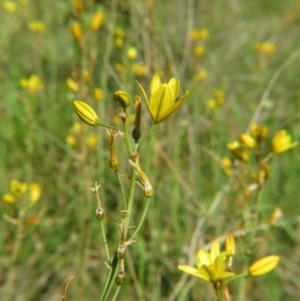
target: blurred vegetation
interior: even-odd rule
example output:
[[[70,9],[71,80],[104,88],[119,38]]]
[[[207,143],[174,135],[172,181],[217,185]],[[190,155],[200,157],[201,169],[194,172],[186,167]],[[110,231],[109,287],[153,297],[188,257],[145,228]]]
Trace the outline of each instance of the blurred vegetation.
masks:
[[[122,205],[116,179],[109,167],[109,141],[104,129],[91,127],[80,122],[73,110],[72,101],[77,99],[90,103],[101,119],[119,126],[118,108],[112,96],[119,88],[131,95],[140,93],[134,79],[147,88],[154,73],[159,72],[164,82],[173,77],[181,79],[181,95],[189,89],[189,99],[178,111],[160,124],[143,151],[140,159],[154,189],[151,205],[144,225],[134,245],[127,250],[125,266],[127,276],[117,300],[196,300],[196,292],[202,300],[214,300],[214,289],[203,281],[184,274],[176,267],[180,264],[192,264],[196,251],[218,237],[223,241],[226,234],[232,231],[237,241],[236,269],[242,271],[253,259],[269,254],[278,254],[281,258],[279,266],[263,278],[238,280],[228,287],[233,300],[298,300],[300,292],[299,191],[300,156],[298,147],[272,157],[269,163],[270,175],[259,195],[259,202],[251,195],[246,201],[244,194],[252,179],[247,168],[256,164],[253,160],[245,164],[235,161],[235,172],[231,178],[222,169],[222,157],[232,157],[226,145],[237,139],[241,133],[249,132],[252,123],[268,127],[268,136],[262,149],[267,154],[273,136],[283,128],[296,140],[300,140],[300,98],[299,79],[300,57],[299,39],[300,21],[300,2],[295,0],[237,1],[176,0],[108,1],[85,0],[81,11],[80,1],[17,0],[0,2],[0,51],[0,192],[1,196],[0,271],[0,300],[59,300],[65,283],[71,275],[75,276],[68,286],[67,300],[97,300],[107,272],[104,262],[105,252],[98,222],[94,216],[96,202],[93,193],[87,189],[97,181],[102,184],[99,192],[107,214],[107,239],[116,242],[120,239],[119,229],[116,225]],[[138,220],[144,203],[142,190],[137,190],[133,215]],[[248,212],[256,214],[257,224],[250,228],[245,217],[245,202]],[[144,134],[152,122],[144,105],[142,129]],[[122,160],[123,142],[118,138],[116,148]],[[91,28],[96,12],[101,12],[99,24]],[[121,173],[130,173],[129,164],[121,166]],[[22,183],[27,183],[27,189],[22,190]]]

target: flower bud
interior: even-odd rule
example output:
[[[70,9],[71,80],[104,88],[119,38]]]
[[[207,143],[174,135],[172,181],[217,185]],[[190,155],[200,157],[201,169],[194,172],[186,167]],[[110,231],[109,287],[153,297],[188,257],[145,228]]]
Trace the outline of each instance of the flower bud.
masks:
[[[127,93],[126,93],[123,91],[119,90],[115,92],[113,96],[116,102],[125,109],[127,107],[130,105],[130,98]]]
[[[82,31],[81,26],[79,22],[76,22],[71,25],[71,32],[73,36],[78,42],[81,41],[82,37]]]
[[[229,143],[228,142],[227,147],[234,156],[241,161],[247,163],[249,160],[249,155],[247,151],[242,147],[238,141],[233,141],[235,142]]]
[[[249,267],[248,271],[250,275],[254,277],[263,275],[269,272],[275,268],[279,262],[280,258],[279,256],[273,255],[268,255],[270,256],[266,256],[256,261]]]
[[[10,193],[6,193],[2,195],[2,201],[8,204],[14,204],[16,201],[16,199],[14,195]]]
[[[256,144],[256,142],[254,138],[247,134],[243,133],[239,135],[241,136],[239,137],[241,142],[247,147],[251,149],[255,148]]]
[[[95,13],[93,17],[91,25],[91,28],[93,31],[97,31],[99,29],[103,22],[104,15],[102,11],[99,11]]]
[[[82,13],[83,9],[83,4],[82,0],[73,0],[73,5],[76,10],[78,13]]]
[[[141,131],[140,127],[141,121],[141,99],[140,97],[136,95],[134,98],[135,100],[135,113],[134,128],[132,132],[132,137],[136,142],[140,139],[141,135]]]
[[[228,233],[227,237],[226,238],[225,244],[225,248],[227,252],[227,255],[231,257],[235,255],[236,247],[234,237],[232,234],[233,233]]]
[[[101,101],[103,97],[103,90],[100,88],[95,88],[93,94],[94,101],[97,102]]]
[[[102,221],[105,217],[105,211],[101,208],[97,208],[95,212],[95,217],[100,221]]]
[[[93,108],[86,103],[78,100],[74,100],[73,103],[74,109],[79,118],[84,122],[89,125],[94,126],[98,124],[99,123],[99,119]]]

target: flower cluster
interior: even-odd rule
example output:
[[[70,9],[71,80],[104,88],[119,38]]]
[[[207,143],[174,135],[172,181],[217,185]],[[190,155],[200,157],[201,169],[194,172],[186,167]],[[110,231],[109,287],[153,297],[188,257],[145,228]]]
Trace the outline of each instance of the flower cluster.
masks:
[[[222,252],[220,249],[220,243],[218,239],[213,242],[209,253],[203,249],[199,249],[196,255],[196,268],[191,266],[183,265],[178,266],[179,269],[186,273],[200,278],[205,281],[213,283],[219,301],[220,301],[229,281],[249,275],[250,276],[255,277],[263,275],[268,273],[276,267],[279,262],[280,257],[276,255],[268,255],[256,261],[249,266],[247,273],[237,274],[233,272],[232,262],[236,252],[236,247],[234,237],[230,232],[226,237],[225,248]]]

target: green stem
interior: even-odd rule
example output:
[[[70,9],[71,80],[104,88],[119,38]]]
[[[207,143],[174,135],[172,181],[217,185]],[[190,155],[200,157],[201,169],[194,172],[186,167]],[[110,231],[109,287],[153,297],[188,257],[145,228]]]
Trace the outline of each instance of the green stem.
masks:
[[[124,137],[123,137],[127,150],[129,157],[132,158],[133,154],[129,141],[128,132],[128,123],[127,118],[123,123],[123,125]]]
[[[130,238],[129,241],[132,241],[137,234],[141,228],[144,222],[145,218],[147,214],[151,199],[152,198],[146,198],[146,204],[144,208],[143,214],[139,223],[134,232]]]
[[[119,171],[115,171],[116,176],[121,189],[121,191],[123,202],[124,209],[128,208],[127,207],[127,203],[125,193],[123,184],[121,180],[121,178],[118,172]]]
[[[118,285],[118,286],[112,299],[112,301],[118,300],[117,299],[117,297],[119,293],[121,286],[122,285]]]
[[[125,239],[128,231],[128,227],[130,224],[130,218],[131,218],[133,202],[135,189],[135,169],[132,168],[131,173],[130,194],[129,192],[128,208],[127,206],[128,215],[126,221],[125,233],[124,237]]]
[[[7,278],[7,280],[3,289],[4,295],[6,300],[10,301],[13,300],[15,293],[15,288],[17,284],[16,282],[18,273],[18,268],[17,263],[23,240],[24,232],[24,224],[26,212],[25,210],[20,210],[16,232],[16,237],[14,241],[13,249],[12,253],[10,266],[9,271]]]
[[[109,125],[102,123],[98,122],[97,125],[99,125],[99,126],[111,129],[115,131],[117,131],[117,128],[114,126]]]
[[[105,230],[103,221],[100,221],[100,225],[103,239],[106,253],[107,263],[110,264],[110,257],[108,245],[106,234],[106,231]]]
[[[100,301],[104,301],[108,299],[108,297],[113,285],[115,284],[115,280],[120,266],[120,261],[115,254],[109,271],[103,288],[102,293],[100,300]]]
[[[141,148],[148,137],[154,130],[156,128],[157,124],[158,123],[153,123],[148,131],[143,137],[139,143],[137,149],[141,149]]]

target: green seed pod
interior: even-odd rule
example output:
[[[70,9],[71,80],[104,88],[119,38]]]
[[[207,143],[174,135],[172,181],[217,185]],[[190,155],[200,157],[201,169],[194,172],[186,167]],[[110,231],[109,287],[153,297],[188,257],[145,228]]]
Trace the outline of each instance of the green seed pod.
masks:
[[[118,285],[122,285],[124,283],[126,276],[125,272],[123,271],[125,270],[120,269],[117,275],[115,280]]]
[[[100,221],[102,221],[105,217],[105,213],[103,209],[101,208],[97,208],[95,214],[96,218]]]
[[[117,258],[120,259],[124,259],[126,251],[126,247],[124,246],[119,246],[117,250]]]
[[[130,105],[130,98],[127,93],[126,93],[123,91],[119,90],[115,92],[113,96],[116,102],[125,109],[127,107]]]

